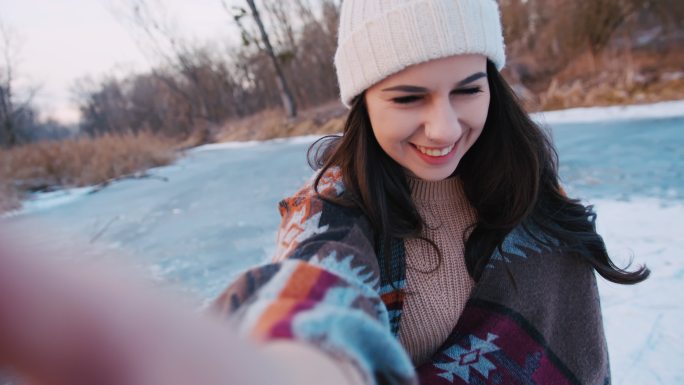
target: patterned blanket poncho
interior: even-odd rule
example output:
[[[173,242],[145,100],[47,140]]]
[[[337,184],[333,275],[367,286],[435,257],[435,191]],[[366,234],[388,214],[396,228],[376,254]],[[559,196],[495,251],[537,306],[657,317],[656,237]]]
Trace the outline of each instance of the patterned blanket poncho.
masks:
[[[594,271],[587,263],[563,254],[539,243],[528,231],[518,227],[508,235],[501,248],[492,256],[488,267],[474,289],[452,333],[428,362],[415,368],[398,340],[404,292],[404,246],[399,239],[392,244],[390,267],[394,274],[377,261],[371,227],[360,211],[334,205],[320,199],[312,189],[313,178],[297,194],[280,202],[282,224],[278,233],[278,248],[272,263],[250,269],[239,276],[214,303],[213,310],[230,316],[242,331],[260,339],[295,339],[316,345],[333,356],[347,359],[360,369],[368,384],[597,384],[610,384],[607,353]],[[325,174],[319,186],[319,193],[339,195],[345,190],[338,170],[332,169]]]

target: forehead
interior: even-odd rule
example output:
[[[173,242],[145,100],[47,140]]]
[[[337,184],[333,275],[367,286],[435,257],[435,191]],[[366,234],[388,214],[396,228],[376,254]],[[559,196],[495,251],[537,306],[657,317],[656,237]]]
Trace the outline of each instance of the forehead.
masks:
[[[477,54],[468,54],[466,55],[456,55],[444,58],[436,59],[410,66],[401,71],[386,78],[372,86],[368,91],[371,91],[400,84],[405,84],[418,85],[426,87],[435,87],[444,84],[448,84],[452,86],[457,82],[477,72],[486,72],[486,56]]]

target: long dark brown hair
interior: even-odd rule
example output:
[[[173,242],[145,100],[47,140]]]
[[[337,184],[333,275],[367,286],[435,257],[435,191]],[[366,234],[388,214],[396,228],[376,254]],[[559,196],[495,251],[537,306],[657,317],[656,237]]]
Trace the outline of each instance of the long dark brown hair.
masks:
[[[594,207],[582,205],[579,200],[567,197],[559,185],[558,174],[558,156],[548,134],[532,121],[515,95],[492,62],[487,61],[487,74],[491,96],[487,119],[481,135],[462,159],[456,171],[462,179],[466,196],[477,213],[477,222],[468,231],[465,246],[465,260],[470,275],[477,281],[495,250],[502,245],[503,240],[516,226],[533,224],[556,241],[553,245],[588,261],[601,276],[614,283],[633,284],[645,280],[651,272],[644,266],[639,266],[634,272],[617,267],[609,257],[602,237],[596,232]],[[327,136],[314,143],[309,149],[308,158],[312,168],[321,170],[314,184],[316,189],[321,177],[329,167],[339,166],[346,190],[340,199],[324,198],[335,203],[359,208],[369,220],[375,232],[376,250],[384,250],[378,257],[382,263],[389,264],[391,239],[421,238],[435,246],[433,242],[421,236],[425,224],[412,201],[409,186],[402,167],[382,150],[373,133],[364,98],[362,93],[354,99],[341,136]]]

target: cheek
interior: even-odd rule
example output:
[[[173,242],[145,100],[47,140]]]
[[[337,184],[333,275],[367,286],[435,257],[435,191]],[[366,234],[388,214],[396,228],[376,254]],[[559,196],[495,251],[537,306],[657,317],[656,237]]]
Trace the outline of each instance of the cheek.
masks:
[[[479,124],[479,127],[483,127],[487,119],[490,102],[490,95],[488,92],[485,98],[484,96],[481,101],[474,110],[477,115],[476,119]]]
[[[395,111],[389,112],[377,112],[370,116],[370,120],[374,135],[381,146],[386,152],[390,152],[395,149],[408,139],[415,133],[417,125],[415,114],[402,114]]]
[[[468,124],[475,132],[479,136],[485,124],[488,114],[490,98],[488,93],[485,98],[484,96],[471,104],[467,110],[467,120]]]

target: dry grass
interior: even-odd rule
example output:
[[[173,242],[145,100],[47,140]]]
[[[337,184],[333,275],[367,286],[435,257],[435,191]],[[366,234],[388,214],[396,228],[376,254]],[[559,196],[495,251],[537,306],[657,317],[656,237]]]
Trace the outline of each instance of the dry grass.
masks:
[[[546,92],[539,93],[539,104],[542,110],[552,110],[576,107],[601,106],[648,103],[669,100],[684,99],[684,75],[676,73],[664,74],[667,76],[652,77],[626,72],[621,73],[607,74],[599,79],[588,81],[576,80],[569,84],[561,85],[554,79]]]
[[[537,94],[535,109],[550,110],[578,107],[649,103],[668,100],[684,99],[684,74],[681,69],[681,63],[684,59],[684,52],[672,52],[666,55],[607,53],[598,58],[594,58],[587,54],[579,57],[563,71],[552,78],[548,87]]]
[[[31,191],[41,191],[64,187],[72,187],[99,184],[153,167],[164,165],[174,161],[176,142],[146,133],[121,135],[106,135],[93,139],[85,137],[53,142],[42,142],[20,146],[7,150],[0,150],[0,212],[16,208],[20,197],[25,193]]]
[[[299,116],[292,120],[287,118],[282,110],[269,110],[238,120],[226,122],[215,135],[215,140],[219,142],[232,141],[261,140],[294,136],[338,133],[342,132],[347,109],[337,101],[333,101],[313,108],[300,111]]]

